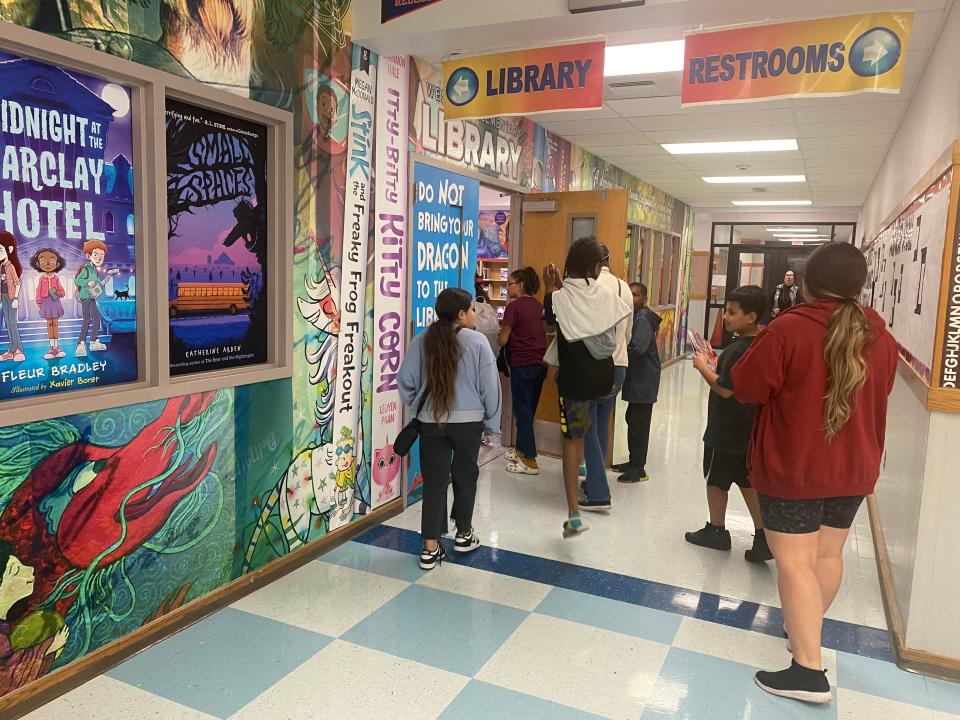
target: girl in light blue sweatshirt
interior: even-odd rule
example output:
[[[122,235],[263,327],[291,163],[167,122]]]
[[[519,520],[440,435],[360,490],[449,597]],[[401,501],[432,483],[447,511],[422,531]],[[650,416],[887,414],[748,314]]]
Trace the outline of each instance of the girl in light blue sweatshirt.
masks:
[[[454,548],[456,552],[470,552],[481,545],[472,525],[478,475],[478,457],[483,431],[495,436],[500,436],[501,390],[495,357],[485,336],[475,330],[476,314],[472,297],[460,288],[448,288],[438,295],[435,310],[437,318],[425,333],[415,338],[407,350],[398,375],[398,388],[403,401],[423,424],[420,431],[419,456],[424,484],[421,533],[424,543],[419,566],[429,571],[447,556],[439,540],[445,524],[447,488],[452,479],[454,494],[453,514],[457,527]]]

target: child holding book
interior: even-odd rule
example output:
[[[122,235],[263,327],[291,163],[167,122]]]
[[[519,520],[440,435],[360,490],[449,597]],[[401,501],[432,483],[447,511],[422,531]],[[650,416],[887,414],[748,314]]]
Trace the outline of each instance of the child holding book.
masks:
[[[750,347],[759,332],[759,322],[767,311],[767,299],[761,287],[744,286],[727,295],[724,322],[727,332],[736,336],[718,358],[716,371],[711,367],[708,357],[699,351],[694,358],[694,366],[710,387],[707,428],[704,437],[704,475],[707,481],[709,520],[703,528],[685,535],[687,541],[698,546],[725,551],[731,550],[731,536],[724,524],[730,488],[734,485],[738,486],[753,520],[755,532],[752,548],[746,551],[745,558],[751,562],[766,562],[772,558],[762,527],[757,496],[748,479],[747,454],[757,406],[739,403],[735,398],[731,370]]]

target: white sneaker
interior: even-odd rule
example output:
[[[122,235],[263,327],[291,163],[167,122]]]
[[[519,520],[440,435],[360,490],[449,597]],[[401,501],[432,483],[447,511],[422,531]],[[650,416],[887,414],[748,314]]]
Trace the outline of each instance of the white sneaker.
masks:
[[[105,351],[108,349],[106,345],[98,341],[93,341],[90,345],[90,351],[95,352],[100,352]]]
[[[508,473],[519,474],[540,475],[540,471],[539,467],[531,467],[521,460],[516,460],[508,463],[505,468]]]
[[[81,343],[77,345],[75,355],[78,357],[84,357],[88,355],[85,343]]]

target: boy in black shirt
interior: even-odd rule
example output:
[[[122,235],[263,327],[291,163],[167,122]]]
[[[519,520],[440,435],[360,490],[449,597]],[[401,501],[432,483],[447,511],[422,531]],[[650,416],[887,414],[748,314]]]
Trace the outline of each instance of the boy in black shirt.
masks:
[[[747,453],[757,406],[741,404],[735,399],[730,371],[748,349],[759,332],[759,321],[767,313],[768,305],[764,291],[758,286],[742,286],[727,296],[724,323],[727,331],[737,336],[720,355],[716,371],[711,368],[706,356],[698,353],[694,358],[694,365],[711,388],[708,407],[708,423],[704,438],[704,474],[707,481],[707,496],[710,520],[701,530],[685,533],[686,540],[698,546],[727,551],[731,549],[731,537],[725,526],[725,516],[730,488],[735,484],[739,487],[755,526],[753,547],[744,554],[749,562],[763,562],[773,559],[762,528],[756,492],[751,488],[748,477]]]

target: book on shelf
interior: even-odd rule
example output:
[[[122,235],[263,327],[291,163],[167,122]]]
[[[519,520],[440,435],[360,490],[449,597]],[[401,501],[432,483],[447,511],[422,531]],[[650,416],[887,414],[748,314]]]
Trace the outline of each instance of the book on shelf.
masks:
[[[508,280],[509,276],[509,272],[507,268],[501,268],[500,271],[500,280]]]

